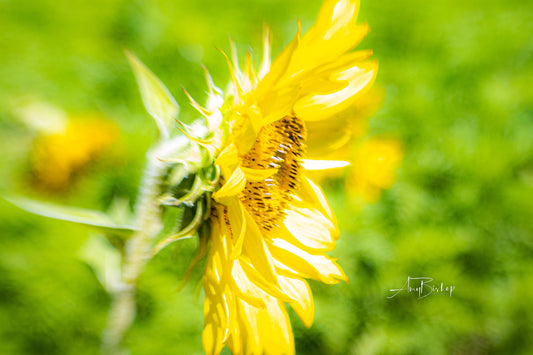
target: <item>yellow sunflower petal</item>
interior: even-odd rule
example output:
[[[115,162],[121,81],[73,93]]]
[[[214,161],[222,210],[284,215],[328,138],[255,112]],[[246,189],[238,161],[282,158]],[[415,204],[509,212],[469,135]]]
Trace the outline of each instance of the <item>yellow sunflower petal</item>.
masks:
[[[246,183],[246,179],[244,174],[240,167],[237,167],[229,178],[222,186],[219,190],[213,193],[212,198],[219,203],[228,204],[228,198],[235,196],[239,193],[244,189]]]
[[[247,228],[246,223],[246,219],[244,213],[243,207],[238,198],[234,197],[228,204],[228,216],[232,231],[234,244],[231,251],[230,259],[236,259],[241,253],[244,240],[246,233]]]
[[[344,89],[349,81],[345,75],[338,75],[350,71],[355,67],[367,67],[373,63],[367,60],[372,54],[372,50],[364,50],[344,54],[332,62],[315,68],[299,79],[302,87],[299,93],[301,96],[329,94]]]
[[[335,225],[337,224],[334,215],[328,202],[321,188],[317,185],[307,178],[303,178],[301,181],[300,189],[298,194],[302,201],[318,209]]]
[[[243,269],[240,261],[236,260],[232,266],[232,280],[237,289],[233,289],[238,292],[238,296],[243,299],[248,303],[253,306],[258,308],[262,308],[266,307],[266,306],[263,300],[264,292],[253,283],[248,277],[246,273]]]
[[[264,278],[268,282],[276,286],[278,285],[277,277],[272,256],[265,243],[263,236],[256,223],[249,213],[245,209],[245,214],[247,230],[243,245],[243,255],[249,258],[250,261],[253,266]]]
[[[301,159],[301,165],[304,169],[309,170],[322,170],[338,168],[349,166],[351,163],[347,161],[337,160],[321,160]]]
[[[261,79],[269,72],[270,68],[271,43],[272,39],[272,35],[270,27],[266,24],[264,24],[263,31],[263,56],[259,71],[259,78]]]
[[[352,66],[356,63],[360,63],[370,58],[373,54],[373,50],[369,49],[361,50],[352,52],[346,53],[341,56],[333,62],[329,64],[322,66],[319,71],[324,72],[330,71],[336,68],[341,68],[345,67]]]
[[[259,335],[255,326],[257,323],[257,308],[254,307],[241,300],[236,301],[237,317],[237,321],[232,334],[228,342],[228,349],[234,354],[263,354],[263,349]]]
[[[240,155],[246,154],[253,145],[255,143],[260,123],[260,119],[254,119],[254,117],[258,116],[258,113],[254,113],[252,109],[250,108],[247,115],[237,117],[233,123],[231,132],[233,137],[234,144]]]
[[[237,316],[236,325],[232,328],[233,332],[228,341],[228,347],[233,354],[258,354],[287,355],[294,354],[294,342],[289,318],[284,304],[273,297],[264,294],[263,300],[265,305],[264,307],[256,307],[242,300],[237,300],[236,305]]]
[[[284,222],[284,224],[288,232],[283,234],[283,238],[300,247],[312,253],[330,251],[334,249],[340,232],[337,227],[318,210],[309,208],[301,208],[293,206],[286,212],[287,216]]]
[[[253,285],[259,289],[264,293],[277,298],[286,302],[294,301],[290,297],[286,295],[279,285],[279,281],[276,275],[276,282],[274,283],[264,277],[255,267],[252,263],[249,258],[242,256],[238,260],[234,261],[233,266],[238,264],[237,268],[243,272],[243,274],[239,274],[240,277],[244,277],[247,279],[238,279],[239,284],[237,285],[240,291],[251,297],[257,296],[257,289],[254,291],[250,289],[250,285]]]
[[[241,167],[241,168],[245,175],[247,181],[256,182],[262,181],[270,177],[275,174],[278,170],[274,168],[260,169],[255,169],[251,168]]]
[[[215,219],[213,225],[213,241],[205,271],[204,282],[204,288],[206,296],[204,303],[204,328],[202,334],[202,339],[204,350],[207,354],[217,354],[221,351],[228,336],[231,325],[231,318],[234,311],[234,299],[229,289],[225,283],[225,271],[227,267],[224,262],[226,258],[225,249],[223,245],[225,238],[220,238],[221,234],[225,236],[225,231]]]
[[[282,87],[268,94],[261,106],[262,114],[262,118],[260,123],[260,127],[265,126],[282,118],[290,114],[293,110],[293,108],[297,99],[296,93],[298,90],[298,86],[294,85],[287,85],[289,86]]]
[[[223,176],[229,176],[238,163],[238,154],[237,147],[233,144],[228,144],[222,151],[219,155],[215,161],[215,165],[220,167]]]
[[[294,38],[282,51],[273,62],[268,73],[259,84],[254,94],[258,98],[262,98],[277,85],[279,86],[283,75],[285,75],[287,68],[291,61],[294,52],[299,45],[301,33],[301,25],[299,21],[297,33]]]
[[[359,7],[359,1],[355,0],[326,0],[322,6],[315,25],[311,27],[301,39],[301,44],[295,53],[288,72],[292,74],[306,70],[310,70],[320,65],[336,60],[339,56],[353,48],[365,37],[369,30],[366,24],[360,25],[356,25],[356,21]]]
[[[234,198],[228,202],[227,211],[219,207],[219,218],[222,230],[221,234],[226,236],[221,243],[221,247],[224,252],[220,254],[221,264],[230,276],[226,282],[235,285],[241,297],[246,298],[248,302],[257,306],[261,305],[260,294],[265,292],[273,296],[286,301],[291,300],[280,288],[278,279],[270,253],[261,237],[257,235],[258,229],[253,220],[247,219],[245,210],[238,199]],[[230,239],[234,243],[229,243]]]
[[[347,277],[342,270],[333,259],[323,254],[316,255],[307,252],[301,249],[281,238],[272,238],[270,246],[271,252],[275,259],[280,274],[287,276],[292,276],[310,278],[329,284],[335,284],[342,280],[347,281]]]
[[[294,342],[289,318],[284,304],[272,297],[266,297],[267,305],[266,309],[257,309],[257,321],[256,328],[264,348],[264,355],[290,355],[294,354]]]
[[[269,72],[259,83],[253,95],[257,103],[257,107],[260,111],[262,116],[261,120],[257,126],[259,128],[282,118],[290,113],[297,98],[298,84],[289,80],[284,76],[293,54],[298,45],[301,31],[301,26],[298,22],[298,32],[293,40],[274,61]]]
[[[343,31],[344,29],[354,25],[358,15],[359,7],[359,0],[326,0],[321,7],[315,24],[313,28],[317,35],[320,34],[322,38],[331,38],[336,32]]]
[[[254,69],[254,65],[251,54],[250,52],[247,52],[244,71],[243,70],[242,77],[242,84],[244,93],[247,93],[251,91],[255,86],[257,79]]]
[[[310,159],[330,159],[333,157],[336,159],[348,158],[346,146],[350,141],[353,136],[357,137],[359,132],[366,132],[366,121],[357,117],[352,107],[333,116],[326,120],[306,121],[307,135],[307,157]]]
[[[312,325],[314,317],[314,302],[310,287],[307,282],[299,278],[293,278],[280,276],[280,283],[283,289],[290,297],[296,301],[289,303],[306,327],[308,328]]]
[[[230,306],[233,302],[232,296],[229,290],[224,291],[211,287],[212,285],[205,287],[206,293],[206,298],[204,302],[204,328],[202,332],[202,341],[204,350],[206,354],[219,354],[223,347],[227,337],[230,323],[229,318],[234,311]]]
[[[304,120],[318,120],[327,118],[348,108],[355,100],[358,94],[362,94],[368,90],[374,81],[377,73],[377,61],[369,61],[362,64],[357,65],[338,73],[332,75],[332,80],[340,81],[344,81],[348,84],[342,90],[334,91],[328,94],[314,94],[308,95],[297,101],[294,107],[295,114]]]

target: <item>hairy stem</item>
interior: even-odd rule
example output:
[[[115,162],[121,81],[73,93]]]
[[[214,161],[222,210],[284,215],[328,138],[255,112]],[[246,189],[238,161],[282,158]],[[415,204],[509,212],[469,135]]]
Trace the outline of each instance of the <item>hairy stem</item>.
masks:
[[[160,204],[161,193],[160,188],[163,176],[167,173],[168,162],[165,158],[184,155],[188,153],[189,140],[182,135],[168,140],[164,139],[161,143],[149,151],[147,155],[148,160],[141,186],[135,212],[137,230],[127,242],[125,247],[122,280],[121,284],[113,294],[113,299],[105,330],[102,336],[102,353],[110,355],[116,355],[128,353],[122,347],[122,342],[124,337],[132,324],[135,317],[136,309],[135,295],[138,277],[143,271],[147,263],[153,255],[154,240],[162,226]]]
[[[147,165],[141,186],[139,199],[136,206],[136,220],[138,229],[127,242],[125,247],[122,283],[113,296],[113,300],[108,318],[107,325],[102,337],[102,353],[112,355],[123,354],[124,352],[121,348],[121,342],[132,324],[136,313],[135,295],[137,280],[151,256],[153,240],[161,227],[160,216],[160,211],[157,200],[160,194],[158,187],[162,176],[165,172],[165,164],[157,159],[156,155],[149,152]]]

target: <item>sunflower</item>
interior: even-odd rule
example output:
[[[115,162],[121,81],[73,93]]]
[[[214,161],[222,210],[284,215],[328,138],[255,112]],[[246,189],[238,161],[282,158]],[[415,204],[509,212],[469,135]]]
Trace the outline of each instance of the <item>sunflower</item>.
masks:
[[[353,168],[349,171],[346,181],[346,189],[352,200],[361,204],[364,202],[369,203],[374,203],[378,201],[381,195],[381,190],[391,188],[395,180],[396,170],[398,169],[403,158],[403,150],[401,142],[399,140],[388,138],[371,138],[361,143],[358,147],[355,156],[355,162]]]
[[[359,6],[358,0],[325,0],[314,25],[302,36],[299,22],[296,36],[282,51],[274,61],[270,61],[270,30],[265,29],[263,61],[257,69],[249,52],[242,71],[234,52],[231,60],[227,57],[232,81],[225,95],[211,83],[209,100],[205,109],[192,102],[206,118],[211,133],[208,141],[202,142],[210,151],[219,174],[219,187],[213,192],[210,216],[210,247],[204,277],[205,290],[203,344],[206,354],[218,354],[226,344],[233,354],[294,354],[294,341],[286,306],[288,302],[307,328],[313,323],[314,305],[310,288],[305,279],[314,279],[331,285],[347,279],[340,265],[325,253],[333,250],[340,235],[334,215],[321,189],[306,176],[309,169],[326,169],[345,165],[343,161],[320,160],[323,156],[343,147],[350,138],[349,122],[357,102],[371,88],[377,73],[377,61],[369,60],[372,50],[351,51],[369,32],[368,24],[355,24]]]
[[[65,189],[72,183],[78,173],[100,158],[105,151],[117,140],[117,127],[104,117],[92,115],[82,115],[74,117],[64,125],[60,131],[51,133],[41,130],[33,145],[30,158],[32,171],[36,182],[42,187],[50,191]]]

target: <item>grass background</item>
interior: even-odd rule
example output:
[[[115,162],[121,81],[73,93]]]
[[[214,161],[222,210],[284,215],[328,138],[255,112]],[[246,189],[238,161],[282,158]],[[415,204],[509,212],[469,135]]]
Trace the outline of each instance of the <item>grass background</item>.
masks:
[[[338,182],[329,183],[327,190],[344,232],[335,253],[352,282],[331,287],[312,282],[316,303],[316,319],[312,329],[305,329],[296,318],[293,323],[298,354],[474,354],[497,353],[530,354],[533,350],[533,222],[533,57],[533,3],[526,1],[386,0],[362,2],[360,20],[369,22],[372,31],[359,47],[372,48],[380,63],[378,82],[386,91],[384,106],[370,122],[371,134],[393,133],[404,141],[405,157],[394,188],[383,193],[381,201],[356,214]],[[181,104],[184,120],[193,116],[180,87],[184,87],[201,102],[205,89],[200,63],[206,64],[221,87],[230,79],[223,59],[215,47],[227,50],[230,33],[243,53],[249,46],[259,53],[263,20],[274,29],[274,54],[293,37],[297,17],[308,29],[319,9],[320,1],[207,1],[1,0],[0,7],[0,113],[1,189],[72,205],[107,210],[114,195],[134,201],[144,161],[144,153],[155,137],[155,128],[144,109],[122,49],[131,49],[165,82]],[[0,354],[96,354],[110,301],[91,268],[78,258],[79,251],[90,236],[84,228],[32,216],[0,200]],[[73,186],[59,194],[35,189],[30,182],[28,162],[33,136],[13,115],[13,106],[22,97],[31,97],[61,107],[72,115],[98,111],[119,125],[122,134],[114,152],[80,177]],[[177,287],[195,243],[184,242],[156,256],[141,279],[137,319],[127,339],[132,354],[201,354],[202,296],[195,293],[193,282],[179,293]],[[419,300],[411,294],[388,299],[390,288],[400,287],[408,276],[427,276],[457,287],[452,297],[434,296]]]

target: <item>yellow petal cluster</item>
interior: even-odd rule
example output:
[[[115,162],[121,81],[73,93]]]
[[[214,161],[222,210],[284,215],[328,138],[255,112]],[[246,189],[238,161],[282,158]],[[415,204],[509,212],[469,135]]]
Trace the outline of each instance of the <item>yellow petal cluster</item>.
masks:
[[[389,139],[371,138],[360,145],[357,150],[352,168],[349,173],[346,180],[346,189],[352,197],[360,197],[364,202],[371,203],[376,202],[380,198],[382,190],[390,188],[394,184],[396,172],[403,158],[403,149],[400,141],[393,139]]]
[[[270,63],[270,32],[266,29],[263,61],[257,70],[249,53],[242,71],[238,66],[235,52],[232,61],[228,58],[232,79],[225,105],[218,90],[212,90],[207,115],[210,128],[223,127],[215,135],[215,163],[220,171],[221,187],[212,194],[213,204],[211,219],[211,244],[204,277],[205,292],[203,344],[206,354],[218,354],[226,344],[233,354],[294,354],[294,342],[286,307],[287,302],[307,327],[312,325],[315,305],[306,279],[313,279],[332,285],[347,278],[335,259],[325,254],[333,250],[340,233],[333,213],[321,189],[306,176],[306,167],[323,168],[342,166],[344,162],[329,162],[321,159],[319,152],[342,146],[351,133],[340,122],[347,122],[353,117],[356,100],[368,92],[377,74],[377,61],[368,59],[373,53],[369,50],[350,52],[368,33],[368,25],[356,23],[359,6],[358,0],[325,0],[315,24],[302,36],[299,23],[296,36],[274,61]]]
[[[31,154],[32,171],[37,181],[44,187],[51,189],[59,189],[67,187],[76,173],[92,161],[98,158],[103,151],[112,144],[116,138],[118,130],[113,124],[100,118],[90,118],[84,117],[80,119],[74,119],[68,123],[63,131],[45,134],[38,137],[35,142]]]

